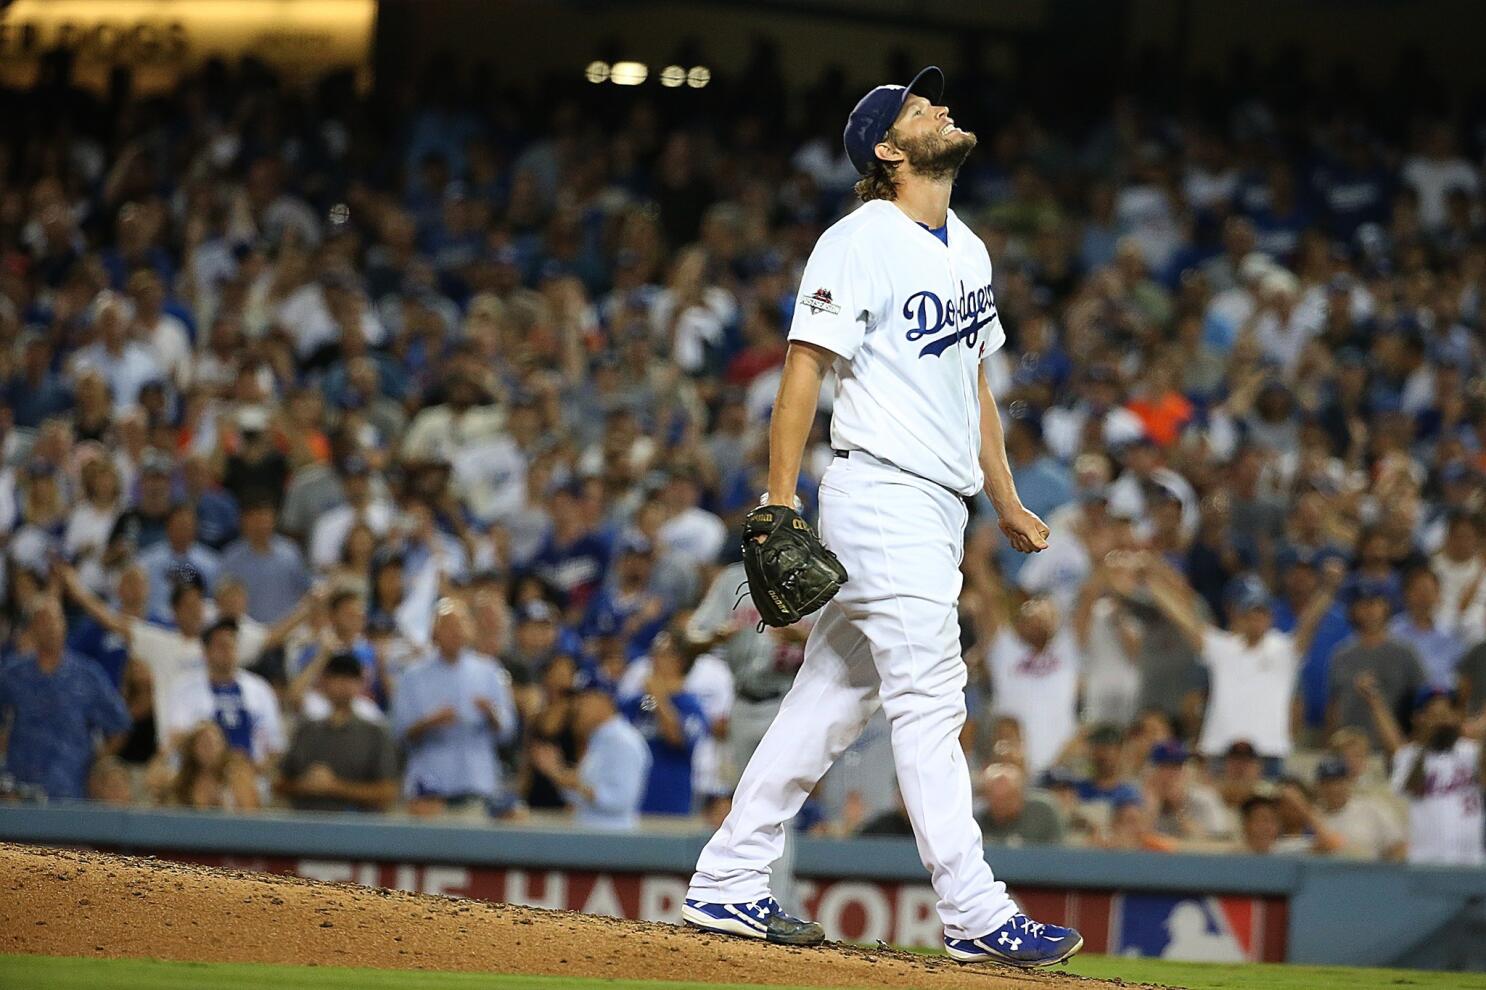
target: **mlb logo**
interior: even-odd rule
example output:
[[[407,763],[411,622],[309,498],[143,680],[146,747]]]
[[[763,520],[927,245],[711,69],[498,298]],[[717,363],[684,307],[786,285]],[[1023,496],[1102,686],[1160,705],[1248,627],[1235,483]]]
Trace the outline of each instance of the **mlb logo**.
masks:
[[[1146,956],[1185,961],[1218,962],[1242,962],[1262,959],[1263,904],[1251,898],[1168,894],[1126,894],[1116,897],[1111,920],[1111,952],[1124,955]]]

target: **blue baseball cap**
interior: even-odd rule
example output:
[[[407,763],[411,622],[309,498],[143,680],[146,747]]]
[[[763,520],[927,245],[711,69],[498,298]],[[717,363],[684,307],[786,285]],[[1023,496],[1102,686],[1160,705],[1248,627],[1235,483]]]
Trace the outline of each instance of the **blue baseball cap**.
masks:
[[[1246,575],[1235,579],[1229,583],[1224,593],[1225,602],[1231,607],[1239,611],[1247,611],[1255,609],[1269,609],[1271,605],[1269,592],[1261,579],[1253,575]]]
[[[843,137],[845,149],[849,159],[860,175],[866,175],[876,159],[875,146],[883,140],[910,95],[921,95],[936,104],[942,96],[945,84],[943,72],[936,66],[928,66],[920,71],[907,86],[885,85],[876,87],[863,97],[849,115]]]
[[[1186,747],[1179,739],[1162,740],[1151,748],[1148,761],[1156,765],[1180,766],[1186,763],[1190,755]]]

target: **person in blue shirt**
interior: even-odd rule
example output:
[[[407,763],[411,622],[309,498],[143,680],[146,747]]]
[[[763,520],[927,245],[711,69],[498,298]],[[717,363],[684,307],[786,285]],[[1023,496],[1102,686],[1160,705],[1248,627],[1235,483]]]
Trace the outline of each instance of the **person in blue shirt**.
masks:
[[[65,648],[65,624],[60,604],[53,598],[45,597],[35,606],[28,623],[29,651],[0,665],[0,726],[9,726],[5,768],[19,781],[38,786],[52,799],[84,799],[87,778],[95,756],[120,746],[131,723],[122,698],[97,665]]]
[[[574,696],[571,724],[583,754],[576,767],[565,762],[560,747],[552,742],[536,742],[531,751],[532,766],[554,782],[573,811],[575,825],[623,832],[636,828],[652,764],[651,749],[643,735],[617,710],[612,685],[591,671],[581,671],[574,679]]]
[[[608,541],[585,519],[584,492],[581,483],[575,482],[561,488],[551,497],[552,529],[530,564],[534,573],[562,594],[567,607],[585,608],[604,581],[609,568],[611,551]]]
[[[1122,732],[1113,725],[1100,725],[1092,729],[1088,737],[1092,775],[1075,783],[1075,791],[1080,802],[1105,802],[1114,807],[1123,802],[1141,800],[1141,792],[1123,771]]]
[[[1438,689],[1449,691],[1455,688],[1457,667],[1466,650],[1466,642],[1458,632],[1439,623],[1437,617],[1440,601],[1440,580],[1428,566],[1421,565],[1407,571],[1402,582],[1403,611],[1392,619],[1389,629],[1394,638],[1413,648],[1418,656],[1429,684]]]
[[[71,411],[73,396],[65,378],[54,369],[52,344],[47,335],[30,329],[20,336],[16,349],[20,355],[18,366],[8,378],[0,379],[0,403],[13,411],[14,426],[34,429],[49,417]]]
[[[184,460],[182,473],[187,499],[196,506],[197,539],[208,548],[218,552],[238,536],[239,528],[239,508],[233,496],[220,486],[215,469],[206,455],[194,452]]]
[[[405,670],[394,689],[390,721],[395,734],[404,741],[407,753],[403,793],[434,812],[459,811],[481,815],[503,794],[495,748],[515,737],[517,718],[510,677],[495,661],[467,647],[473,632],[471,615],[463,602],[446,598],[438,602],[432,635],[433,647],[426,657]]]
[[[655,636],[664,629],[672,613],[661,596],[655,593],[653,578],[654,552],[650,540],[638,533],[631,533],[621,540],[612,576],[591,602],[583,624],[583,636],[618,635],[625,640],[627,659],[632,660],[648,651]]]
[[[1303,656],[1299,678],[1305,725],[1319,729],[1324,725],[1328,698],[1331,659],[1338,645],[1352,634],[1345,607],[1334,600],[1320,618],[1308,649]],[[1329,561],[1337,561],[1330,567],[1342,566],[1338,557],[1330,556],[1325,558],[1316,550],[1305,547],[1286,547],[1276,557],[1276,568],[1283,593],[1271,602],[1271,613],[1275,628],[1285,633],[1293,633],[1299,624],[1299,617],[1317,594],[1327,593],[1320,579],[1322,567]]]
[[[248,589],[248,614],[258,622],[273,624],[292,611],[310,589],[312,583],[310,572],[298,547],[287,538],[275,532],[277,510],[271,497],[265,494],[245,501],[240,516],[242,537],[227,547],[221,557],[221,574],[238,577]]]
[[[216,553],[197,541],[197,508],[188,501],[177,501],[171,508],[165,520],[165,538],[142,551],[138,557],[138,563],[144,569],[150,584],[148,613],[153,616],[167,615],[174,574],[183,569],[191,569],[201,578],[208,595],[214,591],[220,571],[220,560]]]
[[[645,814],[689,815],[693,810],[693,757],[696,747],[709,733],[709,724],[699,700],[683,688],[684,666],[678,645],[670,633],[662,633],[654,640],[650,655],[652,671],[642,693],[620,699],[620,710],[647,740],[652,758],[652,765],[641,810]]]

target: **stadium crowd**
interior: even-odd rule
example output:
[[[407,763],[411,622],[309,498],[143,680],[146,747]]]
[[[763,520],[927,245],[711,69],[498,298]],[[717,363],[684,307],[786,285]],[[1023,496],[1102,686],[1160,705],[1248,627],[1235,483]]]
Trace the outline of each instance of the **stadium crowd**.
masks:
[[[60,75],[0,97],[0,529],[4,552],[0,722],[7,797],[249,810],[270,806],[470,817],[562,814],[591,827],[636,828],[644,816],[715,816],[801,662],[808,627],[762,630],[746,596],[733,533],[765,487],[766,427],[802,265],[817,234],[854,202],[838,129],[856,96],[834,71],[799,99],[759,111],[758,94],[786,92],[764,49],[744,77],[715,76],[704,115],[674,96],[591,88],[526,103],[448,70],[368,99],[338,76],[300,93],[258,68],[212,65],[168,94],[84,93]],[[987,841],[1155,850],[1226,849],[1475,864],[1483,859],[1479,739],[1486,728],[1486,356],[1481,333],[1486,267],[1482,158],[1486,121],[1414,106],[1392,126],[1358,97],[1259,81],[1203,107],[1125,92],[1089,122],[1011,106],[950,72],[959,117],[981,137],[952,205],[989,245],[1007,345],[995,379],[1020,495],[1054,530],[1050,550],[1024,559],[1005,546],[983,496],[971,521],[961,612],[971,717],[965,731]],[[891,798],[891,762],[865,751],[849,788],[812,799],[796,828],[826,834],[909,834]],[[806,460],[805,502],[829,457],[829,388]]]

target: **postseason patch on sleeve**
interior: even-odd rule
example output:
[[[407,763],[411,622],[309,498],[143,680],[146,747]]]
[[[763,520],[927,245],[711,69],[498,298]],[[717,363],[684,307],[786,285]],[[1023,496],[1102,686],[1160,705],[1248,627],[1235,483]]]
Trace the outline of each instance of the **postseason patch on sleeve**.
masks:
[[[810,309],[813,316],[823,312],[833,315],[840,314],[841,308],[839,304],[834,303],[831,291],[823,287],[810,294],[804,296],[799,300],[800,304]]]

